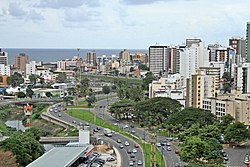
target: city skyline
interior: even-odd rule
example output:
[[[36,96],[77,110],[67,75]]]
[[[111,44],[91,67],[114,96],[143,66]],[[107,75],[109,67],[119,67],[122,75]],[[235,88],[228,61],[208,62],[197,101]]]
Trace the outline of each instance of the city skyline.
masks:
[[[228,45],[228,39],[233,36],[246,37],[246,24],[250,15],[247,8],[250,3],[242,0],[229,2],[225,0],[220,1],[182,0],[104,0],[78,0],[74,1],[60,0],[55,0],[45,1],[37,0],[33,1],[3,0],[1,3],[0,15],[1,47],[6,48],[95,48],[99,49],[110,48],[118,49],[123,48],[145,49],[156,43],[163,45],[176,44],[180,44],[184,43],[186,38],[192,38],[196,37],[201,39],[207,44],[218,42],[224,45]]]

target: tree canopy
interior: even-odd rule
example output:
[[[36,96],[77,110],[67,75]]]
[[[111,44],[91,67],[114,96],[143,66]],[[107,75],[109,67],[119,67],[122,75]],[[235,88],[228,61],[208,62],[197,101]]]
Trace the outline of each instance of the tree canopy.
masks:
[[[149,88],[149,84],[152,83],[153,80],[156,80],[156,78],[153,74],[152,72],[149,72],[147,73],[145,78],[143,78],[143,82],[142,86],[143,90],[147,90],[148,92]]]
[[[31,133],[36,132],[36,130],[30,130],[30,131],[22,133],[19,133],[17,132],[5,140],[0,142],[0,148],[7,151],[7,150],[12,152],[16,157],[17,161],[20,166],[25,166],[36,159],[44,153],[44,149],[43,146],[35,139],[38,139],[38,135],[36,133],[34,134]]]
[[[185,108],[185,109],[179,112],[174,113],[169,117],[168,122],[170,124],[176,125],[177,124],[181,124],[185,127],[187,128],[191,127],[192,124],[198,123],[203,126],[206,125],[210,125],[217,121],[215,116],[209,111],[206,111],[202,109],[194,108]]]
[[[112,104],[109,110],[109,112],[115,115],[115,118],[121,120],[119,119],[126,118],[127,115],[132,113],[133,111],[134,113],[134,104],[136,104],[132,101],[128,99],[123,99],[123,100],[115,102]]]
[[[250,135],[250,133],[248,129],[247,130],[247,126],[240,122],[237,121],[227,126],[227,128],[225,130],[225,135],[224,133],[225,137],[225,141],[232,142],[240,142],[246,140],[244,139],[249,139]]]
[[[150,126],[156,126],[160,125],[166,121],[170,115],[171,114],[178,112],[181,110],[182,106],[178,101],[170,98],[162,97],[156,97],[154,98],[153,98],[138,102],[135,106],[135,111],[136,109],[135,115],[137,119],[137,121],[141,123],[141,126],[145,126],[143,125]]]
[[[109,94],[110,92],[110,87],[108,86],[103,86],[102,88],[102,92],[105,94]]]
[[[24,82],[24,78],[23,80],[22,75],[16,72],[15,71],[14,75],[10,75],[7,79],[7,84],[13,86],[11,87],[15,87],[18,86]]]

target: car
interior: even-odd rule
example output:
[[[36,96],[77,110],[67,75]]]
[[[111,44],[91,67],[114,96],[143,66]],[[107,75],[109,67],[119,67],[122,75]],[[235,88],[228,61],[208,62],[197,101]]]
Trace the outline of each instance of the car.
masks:
[[[139,148],[139,145],[138,144],[134,144],[135,149],[136,148]]]
[[[156,143],[157,148],[158,147],[161,147],[161,143]]]
[[[107,161],[110,162],[111,161],[115,161],[116,159],[116,158],[112,156],[108,156],[110,157],[107,157]]]
[[[228,157],[224,157],[224,160],[227,161],[229,160]]]
[[[100,127],[96,127],[97,130],[101,130],[101,128]]]
[[[127,151],[128,154],[131,154],[132,152],[129,148]]]
[[[58,114],[58,117],[61,117],[61,114]]]
[[[99,153],[95,152],[92,154],[96,157],[99,157],[101,155]]]
[[[117,143],[121,143],[121,140],[119,139],[117,139]]]
[[[87,122],[86,121],[85,126],[89,126],[91,125]]]
[[[97,132],[98,132],[98,129],[96,128],[92,131]]]
[[[179,163],[175,163],[175,166],[173,167],[180,167],[180,164]]]
[[[175,150],[175,153],[178,154],[179,154],[179,150]]]
[[[118,126],[118,123],[114,123],[115,126]]]
[[[127,146],[129,146],[130,145],[128,141],[125,141],[124,145]]]
[[[72,123],[76,124],[76,121],[74,120],[73,119]]]
[[[133,161],[129,161],[129,165],[132,166],[134,165],[134,162]]]
[[[167,151],[171,151],[171,147],[167,147]]]
[[[132,128],[134,128],[134,125],[129,126]]]
[[[130,158],[135,158],[135,154],[133,153],[131,153],[130,156]]]
[[[132,151],[133,153],[137,153],[137,149],[134,148]]]
[[[227,161],[225,160],[223,160],[223,164],[227,164]]]
[[[128,125],[124,125],[123,128],[125,129],[129,127]]]
[[[138,160],[137,164],[140,165],[142,165],[143,164],[141,160]]]
[[[120,149],[124,148],[124,147],[121,143],[119,146]]]
[[[171,145],[168,141],[166,145],[167,146],[171,146]]]
[[[131,133],[135,133],[135,130],[131,130]]]

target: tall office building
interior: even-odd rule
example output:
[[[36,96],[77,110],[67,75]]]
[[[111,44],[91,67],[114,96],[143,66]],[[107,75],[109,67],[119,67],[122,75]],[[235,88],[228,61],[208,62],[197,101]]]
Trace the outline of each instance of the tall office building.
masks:
[[[245,59],[246,57],[246,40],[242,38],[238,37],[231,37],[229,40],[229,46],[231,46],[234,50],[235,48],[236,54],[236,55],[240,55],[241,57]]]
[[[250,22],[247,22],[246,37],[246,55],[247,57],[246,56],[247,62],[250,62]]]
[[[24,53],[20,53],[19,55],[15,56],[14,62],[14,66],[15,68],[20,69],[20,71],[25,73],[26,71],[26,64],[30,63],[29,62],[29,58],[28,55],[27,55]]]
[[[168,72],[168,68],[167,51],[168,46],[162,46],[156,45],[154,46],[150,46],[149,49],[149,65],[150,71],[154,74],[159,76],[160,74],[164,74],[163,75]]]
[[[91,52],[87,52],[86,59],[86,63],[92,66],[97,66],[97,62],[96,51],[95,50]]]
[[[8,53],[7,52],[3,52],[0,47],[0,64],[2,64],[7,65],[8,63]]]

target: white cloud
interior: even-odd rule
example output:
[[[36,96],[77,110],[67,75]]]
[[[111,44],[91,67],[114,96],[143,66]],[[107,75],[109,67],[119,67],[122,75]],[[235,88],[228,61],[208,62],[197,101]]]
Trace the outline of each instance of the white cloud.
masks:
[[[45,0],[28,0],[20,2],[20,0],[1,0],[0,21],[1,21],[0,32],[4,32],[2,46],[9,47],[18,47],[21,43],[27,47],[71,47],[85,45],[82,47],[99,48],[107,47],[112,48],[148,48],[148,45],[158,42],[164,44],[179,44],[188,37],[200,37],[207,43],[219,41],[226,46],[228,38],[235,35],[244,37],[245,33],[246,23],[250,17],[249,8],[250,2],[242,0],[234,1],[230,1],[223,0],[219,1],[213,0],[208,1],[196,0]],[[28,36],[33,31],[32,40],[23,38],[15,38],[21,34]],[[67,40],[60,40],[62,34],[67,35]]]

